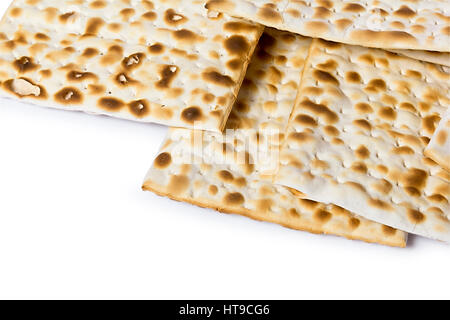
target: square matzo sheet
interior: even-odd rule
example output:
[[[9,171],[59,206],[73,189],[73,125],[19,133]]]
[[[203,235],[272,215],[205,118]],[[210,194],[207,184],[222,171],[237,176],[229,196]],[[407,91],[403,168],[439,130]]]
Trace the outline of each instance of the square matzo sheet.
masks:
[[[234,107],[226,127],[229,130],[240,130],[225,135],[184,129],[171,129],[168,137],[147,175],[142,189],[178,200],[228,213],[240,214],[258,220],[276,223],[289,228],[317,233],[331,234],[364,241],[402,247],[406,245],[407,235],[403,232],[368,220],[334,205],[324,204],[306,199],[301,193],[285,187],[273,185],[270,177],[277,169],[278,155],[295,101],[303,69],[312,40],[291,34],[270,29],[266,29],[252,61],[237,102]]]
[[[422,62],[380,50],[334,43],[316,39],[313,44],[295,109],[292,114],[285,144],[282,151],[280,168],[275,182],[303,192],[312,200],[335,204],[370,219],[404,231],[450,242],[450,183],[450,174],[435,162],[423,154],[439,122],[449,108],[450,77],[443,67]]]
[[[321,38],[327,40],[369,47],[399,49],[428,50],[446,52],[450,52],[450,0],[368,0],[364,1],[344,0],[209,0],[207,6],[211,9],[227,13],[233,16],[245,18],[265,25],[307,36]]]
[[[68,110],[76,110],[145,122],[153,122],[172,126],[193,128],[194,121],[201,130],[222,131],[238,93],[250,59],[262,31],[261,26],[221,14],[208,12],[204,6],[206,1],[156,0],[99,1],[49,0],[14,0],[0,24],[0,94],[42,105]]]

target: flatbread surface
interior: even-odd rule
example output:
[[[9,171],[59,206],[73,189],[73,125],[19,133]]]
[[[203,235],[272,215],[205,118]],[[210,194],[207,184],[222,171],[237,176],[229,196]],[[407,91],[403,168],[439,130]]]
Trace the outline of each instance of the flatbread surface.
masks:
[[[402,0],[390,1],[370,0],[366,1],[318,0],[209,0],[207,6],[211,9],[227,13],[234,16],[241,17],[282,30],[286,30],[306,36],[322,38],[326,40],[369,47],[399,49],[429,50],[446,52],[450,52],[450,0]]]
[[[42,105],[69,110],[78,110],[146,122],[154,122],[177,127],[194,127],[194,122],[199,129],[218,131],[222,130],[237,96],[249,61],[263,28],[255,24],[208,11],[204,7],[204,1],[158,0],[101,1],[45,0],[15,0],[0,23],[0,94]]]
[[[313,44],[295,109],[292,114],[285,144],[282,149],[280,170],[274,182],[303,192],[312,200],[328,203],[333,203],[367,218],[407,232],[445,241],[450,241],[449,173],[431,159],[425,156],[424,152],[440,121],[449,108],[449,75],[442,67],[418,61],[381,50],[339,44],[316,39]]]
[[[272,176],[278,169],[272,165],[278,163],[278,153],[284,139],[289,117],[295,103],[300,81],[311,44],[311,39],[267,28],[256,51],[237,101],[226,126],[228,130],[239,130],[222,134],[181,129],[171,129],[168,137],[147,175],[143,188],[163,196],[224,212],[240,214],[258,220],[276,223],[289,228],[317,233],[332,234],[360,240],[394,246],[405,247],[407,238],[405,233],[365,219],[339,207],[308,200],[300,192],[284,187],[271,184]]]

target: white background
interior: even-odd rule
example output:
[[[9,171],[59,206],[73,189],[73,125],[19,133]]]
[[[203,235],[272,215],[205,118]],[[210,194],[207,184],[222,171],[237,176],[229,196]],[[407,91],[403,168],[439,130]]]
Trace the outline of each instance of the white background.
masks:
[[[331,298],[450,298],[450,247],[446,244],[411,236],[407,249],[397,249],[351,241],[332,236],[321,236],[290,230],[274,225],[257,222],[238,216],[225,215],[158,197],[140,189],[141,183],[166,133],[165,128],[79,113],[42,108],[0,98],[0,298],[171,299],[272,299]],[[9,2],[2,0],[0,6],[2,15]]]

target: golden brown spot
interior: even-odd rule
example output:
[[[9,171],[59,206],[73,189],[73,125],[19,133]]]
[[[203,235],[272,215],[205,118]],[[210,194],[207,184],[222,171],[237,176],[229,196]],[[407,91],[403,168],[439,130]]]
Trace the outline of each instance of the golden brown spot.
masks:
[[[336,26],[339,30],[344,30],[346,29],[353,24],[353,21],[348,19],[337,19],[339,20],[335,20],[334,22]]]
[[[167,24],[173,26],[177,26],[186,22],[187,21],[186,17],[182,15],[175,12],[176,11],[172,9],[168,9],[165,13],[164,19]]]
[[[386,211],[392,211],[393,209],[391,205],[386,202],[383,201],[378,199],[369,199],[368,201],[368,205],[375,208]]]
[[[364,130],[369,131],[372,129],[372,125],[366,120],[364,119],[361,119],[353,121],[353,124],[358,127]]]
[[[225,182],[230,182],[234,180],[234,176],[228,171],[223,170],[223,171],[218,172],[218,178]]]
[[[29,57],[24,56],[20,58],[16,60],[15,60],[13,64],[15,69],[20,73],[27,73],[36,70],[39,66],[35,64],[34,65],[33,59]]]
[[[97,80],[99,78],[94,74],[89,72],[85,72],[71,71],[66,75],[67,80],[74,82],[79,82],[84,81],[89,79],[93,80]]]
[[[434,194],[428,197],[428,199],[432,202],[446,204],[448,203],[448,200],[442,195],[438,194]]]
[[[332,75],[329,73],[325,71],[319,70],[314,70],[313,75],[314,78],[320,82],[321,82],[327,83],[335,85],[339,85],[339,81]]]
[[[63,104],[81,104],[83,101],[83,96],[81,92],[76,88],[70,87],[68,87],[63,89],[56,93],[54,97],[57,102]]]
[[[360,162],[356,162],[352,164],[351,169],[353,171],[362,174],[366,174],[368,170],[367,166],[364,163]]]
[[[145,59],[145,54],[141,53],[136,53],[129,56],[122,60],[122,66],[127,69],[134,69],[138,67],[142,64],[144,57]]]
[[[320,209],[314,213],[314,219],[318,222],[322,224],[324,224],[328,222],[332,218],[332,214],[326,210]]]
[[[85,34],[90,35],[96,35],[105,24],[104,20],[103,20],[100,18],[90,18],[88,21],[85,32]]]
[[[346,79],[346,81],[353,83],[361,83],[362,81],[362,79],[359,73],[353,71],[351,72],[347,72],[345,77]]]
[[[400,181],[403,187],[413,187],[418,190],[422,190],[425,186],[428,178],[428,173],[425,171],[420,169],[414,168],[410,168],[406,173],[401,176]]]
[[[417,210],[409,209],[407,214],[410,221],[416,225],[425,222],[426,218],[426,217],[424,214]]]
[[[160,77],[161,79],[156,83],[156,87],[160,89],[168,89],[171,85],[171,84],[178,73],[180,69],[176,66],[172,65],[165,65],[167,66],[163,66],[162,70],[160,72]]]
[[[97,95],[104,94],[106,90],[106,88],[102,85],[97,85],[89,84],[88,87],[89,94],[93,95]]]
[[[411,9],[407,6],[401,6],[398,10],[394,12],[394,16],[395,15],[402,18],[411,18],[415,16],[416,16],[416,12]]]
[[[381,79],[375,79],[371,80],[366,88],[366,90],[377,93],[378,92],[382,92],[386,91],[387,87],[387,85],[385,81]]]
[[[60,22],[65,24],[70,18],[71,17],[76,13],[74,12],[70,12],[63,14],[59,16],[59,20]]]
[[[270,211],[272,206],[273,206],[273,201],[270,199],[262,199],[257,201],[257,208],[258,212],[262,213],[266,213]]]
[[[120,11],[120,15],[122,16],[122,20],[125,22],[128,22],[133,15],[135,14],[135,10],[131,8],[126,8]]]
[[[397,117],[397,115],[396,111],[392,108],[388,107],[383,107],[385,108],[381,108],[378,112],[378,115],[383,119],[390,121],[394,121]]]
[[[240,56],[248,52],[250,45],[245,37],[244,37],[240,35],[234,35],[225,40],[224,45],[227,51],[231,54]]]
[[[169,167],[172,162],[172,158],[170,153],[165,152],[158,155],[154,162],[154,166],[158,169],[164,169],[168,167]]]
[[[349,221],[349,225],[351,229],[356,229],[360,226],[361,222],[359,219],[355,218],[351,218]]]
[[[151,54],[162,54],[164,51],[164,45],[160,44],[161,43],[157,43],[152,45],[151,44],[148,49]]]
[[[406,102],[402,102],[404,103],[401,103],[399,107],[400,107],[400,109],[415,113],[417,111],[413,104]]]
[[[202,100],[206,103],[211,103],[215,100],[215,96],[213,94],[209,93],[205,93],[202,98]],[[238,106],[237,108],[237,103],[235,107],[239,112]]]
[[[299,114],[295,119],[296,122],[301,125],[306,127],[310,127],[314,128],[318,126],[318,124],[316,120],[310,116],[309,116],[305,114]]]
[[[298,219],[301,216],[295,208],[292,208],[287,211],[287,212],[290,217]]]
[[[421,192],[417,189],[413,187],[405,187],[404,189],[406,193],[407,194],[412,197],[419,197],[421,196]]]
[[[90,4],[90,8],[97,9],[101,9],[106,7],[107,5],[107,3],[105,1],[101,0],[96,0],[98,1],[94,1]]]
[[[20,98],[27,96],[28,98],[32,98],[43,99],[47,98],[47,93],[44,87],[36,84],[30,79],[22,77],[18,79],[10,79],[0,83],[5,89],[7,91],[16,96]],[[17,88],[17,84],[18,80],[22,85],[25,85],[25,88]]]
[[[447,132],[444,130],[443,130],[439,132],[436,137],[436,141],[438,145],[443,146],[445,145],[448,139],[448,132]]]
[[[305,24],[305,28],[310,30],[309,31],[312,33],[313,36],[318,36],[328,31],[329,30],[329,26],[327,23],[320,21],[307,21]]]
[[[309,142],[314,141],[314,138],[309,134],[305,132],[294,132],[289,135],[288,139],[292,141],[295,141],[295,143],[300,144],[308,143]]]
[[[369,158],[370,154],[370,152],[365,145],[360,145],[355,151],[355,155],[360,159],[365,159]]]
[[[314,9],[314,13],[313,18],[318,19],[327,19],[332,14],[331,11],[324,7],[315,7]]]
[[[148,101],[144,100],[139,100],[129,103],[128,106],[129,112],[138,118],[143,118],[149,115],[151,111],[150,108]]]
[[[11,17],[17,18],[18,17],[22,14],[22,9],[18,7],[13,7],[15,8],[11,8],[10,13]]]
[[[318,64],[317,67],[318,69],[326,71],[329,70],[334,70],[338,67],[338,63],[334,60],[330,59],[325,62],[326,63]]]
[[[433,115],[425,117],[422,120],[422,127],[427,133],[432,134],[435,132],[437,126],[441,119],[438,115]]]
[[[342,12],[350,12],[355,13],[364,12],[365,10],[365,8],[361,5],[357,3],[349,3],[345,5],[342,10],[344,11]]]
[[[317,159],[313,159],[310,164],[312,168],[316,169],[325,170],[329,168],[329,164],[325,161],[319,160]]]
[[[359,103],[355,105],[355,109],[361,114],[368,114],[373,113],[373,108],[367,103]]]
[[[156,13],[152,11],[149,11],[145,13],[142,16],[142,18],[149,21],[153,21],[157,19],[157,15]]]
[[[227,64],[226,64],[229,69],[234,70],[240,70],[242,67],[242,60],[238,59],[233,59],[229,61],[228,60]]]
[[[238,21],[231,21],[233,22],[228,22],[224,24],[224,28],[223,26],[224,31],[227,31],[235,33],[242,32],[251,32],[255,30],[257,30],[258,27],[252,24],[247,23]]]
[[[213,195],[213,196],[217,195],[218,191],[218,187],[214,185],[210,185],[208,190],[209,194]]]
[[[93,48],[87,48],[83,51],[82,56],[87,58],[91,58],[99,54],[99,51],[97,49]]]
[[[326,126],[323,128],[326,135],[331,136],[335,137],[339,136],[340,132],[339,131],[336,127],[332,126]]]
[[[332,124],[337,123],[339,119],[338,115],[323,104],[317,104],[308,99],[308,100],[301,101],[300,106],[306,110],[307,110],[324,119],[327,124]]]
[[[125,106],[125,103],[123,101],[116,98],[115,98],[103,97],[105,98],[101,98],[98,102],[98,106],[103,109],[114,112],[118,111]]]
[[[50,39],[51,38],[46,35],[47,34],[41,33],[36,33],[35,35],[35,39],[39,41],[49,41]]]
[[[390,193],[393,187],[391,183],[383,178],[376,183],[372,185],[373,188],[380,193],[386,195]]]
[[[173,35],[176,40],[188,42],[195,42],[197,39],[197,34],[189,30],[185,29],[180,29],[182,30],[177,30],[172,32]]]
[[[246,186],[247,185],[247,181],[244,177],[240,177],[238,178],[233,181],[234,185],[235,185],[240,188],[242,188]]]
[[[394,236],[397,232],[397,230],[391,227],[384,225],[383,224],[382,229],[383,233],[387,236]]]
[[[206,71],[202,73],[202,78],[206,81],[212,83],[219,86],[228,87],[233,86],[235,83],[230,76],[223,75],[218,72],[214,70],[210,70],[212,71]]]
[[[188,177],[183,175],[175,175],[171,176],[170,181],[168,185],[168,190],[170,194],[177,195],[181,194],[187,190],[189,186],[190,182]]]
[[[245,200],[244,196],[240,193],[236,192],[237,193],[229,193],[224,197],[223,202],[227,205],[235,206],[239,206],[243,204],[245,201]]]
[[[415,153],[413,149],[407,146],[404,146],[400,147],[396,147],[396,148],[392,150],[392,153],[399,155],[413,155]]]
[[[275,10],[272,7],[268,6],[267,6],[260,9],[257,14],[259,18],[260,18],[271,23],[281,23],[283,19],[280,13]]]
[[[189,123],[189,124],[193,124],[197,121],[201,121],[203,117],[203,114],[201,109],[197,107],[190,107],[182,111],[181,117],[183,121]]]

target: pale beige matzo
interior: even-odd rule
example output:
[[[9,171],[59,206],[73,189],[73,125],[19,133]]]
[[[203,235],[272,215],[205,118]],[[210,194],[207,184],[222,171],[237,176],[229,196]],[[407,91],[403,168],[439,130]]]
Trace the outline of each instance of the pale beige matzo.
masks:
[[[415,50],[388,50],[411,58],[412,58],[436,64],[444,65],[445,66],[450,66],[450,53],[446,52],[429,51]],[[450,42],[449,45],[450,47]]]
[[[331,0],[209,0],[207,6],[211,9],[227,13],[234,16],[241,17],[269,26],[301,34],[305,36],[316,37],[332,41],[378,48],[428,50],[450,52],[450,0],[397,0],[393,1],[381,0],[353,1]]]
[[[290,228],[317,233],[333,234],[349,238],[402,247],[406,246],[406,237],[405,233],[360,217],[333,205],[327,205],[305,199],[303,195],[293,190],[272,184],[269,177],[275,168],[268,164],[277,161],[276,157],[270,157],[270,149],[277,152],[280,147],[296,97],[301,76],[310,45],[311,39],[278,31],[267,29],[257,49],[242,88],[227,125],[227,129],[239,129],[240,134],[232,136],[182,129],[171,129],[168,137],[147,175],[142,188],[173,199],[224,212],[240,214],[258,220],[276,223]]]
[[[367,218],[401,230],[440,240],[450,241],[449,173],[432,160],[424,156],[424,151],[434,133],[439,122],[449,107],[449,74],[444,71],[444,67],[430,64],[381,50],[334,43],[316,39],[313,44],[295,109],[292,114],[285,144],[282,151],[280,169],[275,182],[303,192],[311,199],[328,203],[333,203]]]
[[[445,169],[450,172],[450,109],[443,118],[440,123],[435,133],[425,151],[426,155],[441,165]]]
[[[0,81],[2,94],[41,105],[70,110],[77,110],[146,122],[152,122],[181,127],[193,127],[194,121],[200,129],[219,131],[223,129],[238,92],[250,58],[262,32],[262,27],[221,14],[208,12],[204,7],[204,1],[158,0],[97,1],[45,0],[15,0],[5,15],[0,25]]]

